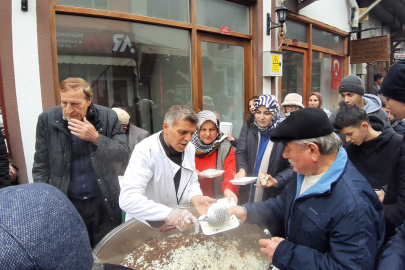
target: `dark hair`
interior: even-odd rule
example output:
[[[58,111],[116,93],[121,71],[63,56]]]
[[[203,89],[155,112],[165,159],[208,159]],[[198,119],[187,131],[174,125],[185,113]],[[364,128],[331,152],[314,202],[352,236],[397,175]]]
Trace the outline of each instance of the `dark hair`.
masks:
[[[360,127],[361,123],[366,122],[370,124],[366,111],[363,109],[354,104],[350,104],[352,105],[346,105],[341,108],[340,109],[333,124],[334,128],[338,130],[342,130],[344,128],[351,126]]]
[[[383,76],[383,75],[379,73],[375,74],[374,75],[374,81],[376,81],[384,77]]]

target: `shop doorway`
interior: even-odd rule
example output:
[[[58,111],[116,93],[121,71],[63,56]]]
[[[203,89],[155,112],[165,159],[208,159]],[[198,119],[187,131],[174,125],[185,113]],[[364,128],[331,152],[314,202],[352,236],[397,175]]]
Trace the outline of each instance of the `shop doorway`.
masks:
[[[221,121],[233,123],[233,135],[238,137],[244,121],[245,115],[247,113],[245,103],[249,98],[252,91],[250,86],[251,82],[247,79],[251,71],[246,69],[250,64],[250,56],[248,54],[250,43],[243,40],[219,37],[211,35],[202,34],[198,36],[198,79],[199,97],[201,97],[199,109],[215,111],[219,116]]]
[[[290,93],[295,93],[299,94],[305,98],[304,94],[306,93],[305,89],[306,85],[305,81],[306,77],[306,71],[307,51],[294,48],[293,50],[282,50],[283,58],[283,76],[281,80],[281,90],[279,98],[281,104],[284,100],[286,95]]]

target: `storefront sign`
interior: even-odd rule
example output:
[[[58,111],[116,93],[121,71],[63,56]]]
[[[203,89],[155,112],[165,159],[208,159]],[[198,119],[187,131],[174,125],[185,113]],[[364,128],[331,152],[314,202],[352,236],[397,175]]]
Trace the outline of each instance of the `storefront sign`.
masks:
[[[350,52],[350,63],[362,63],[380,61],[389,61],[390,57],[389,52],[389,36],[382,36],[370,38],[351,41]]]
[[[111,55],[111,53],[119,57],[133,57],[135,50],[134,33],[120,33],[116,31],[108,31],[98,32],[91,29],[78,29],[72,28],[64,29],[59,27],[56,34],[58,54],[73,54],[78,55],[82,54],[89,55],[87,54],[96,55]]]
[[[340,58],[332,56],[331,79],[331,89],[334,90],[339,90],[339,86],[341,82],[342,78],[342,58]]]
[[[230,33],[230,28],[226,26],[221,26],[221,34],[224,34],[229,35]]]
[[[280,61],[280,57],[277,55],[272,55],[272,72],[280,72],[280,65],[281,65]]]

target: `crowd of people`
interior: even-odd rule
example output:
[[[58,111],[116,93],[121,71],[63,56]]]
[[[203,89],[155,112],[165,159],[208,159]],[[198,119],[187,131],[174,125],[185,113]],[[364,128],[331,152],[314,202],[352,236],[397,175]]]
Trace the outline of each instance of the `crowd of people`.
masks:
[[[312,91],[308,100],[309,108],[304,107],[302,95],[289,93],[280,105],[274,95],[253,96],[248,102],[249,117],[245,121],[238,138],[220,131],[220,114],[211,110],[203,110],[197,114],[186,105],[175,105],[167,108],[161,131],[151,135],[146,131],[130,123],[131,114],[120,108],[110,109],[93,103],[91,86],[81,78],[68,78],[59,85],[61,105],[43,112],[38,118],[34,162],[32,173],[35,184],[4,188],[0,192],[0,218],[0,230],[2,246],[7,246],[6,252],[1,252],[0,269],[55,269],[69,265],[77,269],[120,269],[124,267],[100,263],[90,252],[107,233],[123,222],[134,218],[152,227],[172,226],[180,230],[199,229],[198,219],[187,210],[173,206],[192,204],[200,215],[206,214],[209,207],[220,198],[233,199],[238,205],[229,208],[230,214],[235,214],[239,221],[258,225],[269,230],[274,237],[259,240],[261,250],[277,269],[405,269],[405,142],[403,138],[405,113],[405,60],[393,64],[386,77],[376,76],[372,94],[367,94],[360,78],[351,74],[342,79],[339,89],[342,100],[339,108],[331,113],[322,106],[322,94]],[[258,177],[255,183],[242,186],[232,185],[231,180],[246,176]],[[224,170],[224,174],[210,179],[201,173],[208,169]],[[35,246],[44,241],[50,244],[50,249],[37,250]],[[64,257],[55,255],[63,251]]]

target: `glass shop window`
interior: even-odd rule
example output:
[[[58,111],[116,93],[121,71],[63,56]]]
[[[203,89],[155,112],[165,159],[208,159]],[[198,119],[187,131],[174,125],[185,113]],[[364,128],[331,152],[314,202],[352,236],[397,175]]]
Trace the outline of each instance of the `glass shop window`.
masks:
[[[77,7],[94,9],[124,13],[151,17],[190,23],[189,6],[189,0],[84,0],[55,0],[55,5],[60,5]]]
[[[285,39],[287,39],[291,40],[296,39],[300,42],[307,43],[307,34],[306,30],[307,26],[304,24],[299,23],[294,21],[288,20],[285,23],[287,29]]]
[[[321,52],[313,51],[312,56],[312,73],[311,88],[311,92],[321,92],[323,102],[322,107],[327,109],[331,111],[331,112],[339,108],[339,103],[341,99],[338,89],[342,78],[343,68],[343,59],[344,58]]]
[[[331,33],[318,29],[314,27],[312,30],[312,39],[313,45],[319,46],[325,48],[340,52],[344,52],[344,37],[335,35]]]
[[[235,3],[223,0],[197,0],[196,3],[197,20],[197,24],[199,25],[221,29],[221,26],[226,26],[230,28],[230,31],[242,33],[249,34],[249,7]]]
[[[190,40],[189,31],[145,24],[67,15],[56,15],[56,29],[59,78],[60,82],[68,77],[80,77],[89,82],[93,90],[93,103],[108,107],[120,107],[126,110],[130,115],[130,122],[138,127],[148,130],[151,134],[161,130],[165,113],[173,105],[187,105],[192,107]]]

